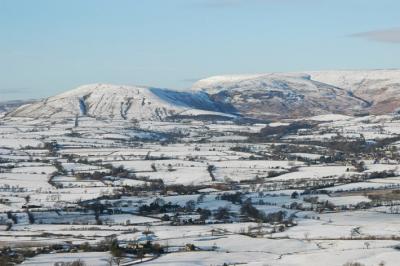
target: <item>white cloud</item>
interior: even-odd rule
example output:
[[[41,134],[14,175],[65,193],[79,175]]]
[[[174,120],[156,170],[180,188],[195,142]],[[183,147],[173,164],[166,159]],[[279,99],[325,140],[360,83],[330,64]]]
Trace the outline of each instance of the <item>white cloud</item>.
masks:
[[[351,35],[352,37],[356,37],[363,38],[367,40],[374,41],[390,43],[400,43],[400,27],[396,28],[386,29],[381,30],[371,31],[359,33]]]

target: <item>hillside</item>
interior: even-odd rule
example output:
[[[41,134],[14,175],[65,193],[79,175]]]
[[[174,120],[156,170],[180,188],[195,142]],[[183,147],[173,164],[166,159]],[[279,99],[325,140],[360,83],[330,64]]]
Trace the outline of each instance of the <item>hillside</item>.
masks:
[[[244,115],[260,118],[283,117],[302,117],[328,113],[351,114],[359,111],[368,107],[368,102],[355,96],[347,90],[311,79],[310,75],[306,74],[286,73],[266,73],[268,74],[249,75],[217,76],[201,80],[193,85],[193,89],[203,91],[210,94],[215,98],[222,100],[231,104]]]
[[[371,70],[369,71],[325,71],[301,73],[270,73],[250,75],[232,75],[216,76],[200,80],[189,89],[185,91],[147,87],[127,86],[104,84],[98,84],[86,85],[50,98],[31,104],[25,105],[11,112],[8,116],[27,117],[50,117],[54,118],[73,117],[77,115],[108,119],[141,120],[162,120],[172,117],[215,116],[230,116],[235,115],[259,119],[296,118],[327,114],[332,114],[352,115],[360,113],[383,114],[396,112],[400,105],[400,97],[398,92],[400,88],[400,70]]]
[[[73,117],[77,115],[111,119],[123,119],[128,120],[132,119],[143,120],[161,120],[170,116],[190,114],[195,115],[208,114],[225,115],[219,112],[228,112],[229,108],[225,105],[216,103],[210,99],[206,93],[200,92],[182,92],[163,89],[144,87],[124,86],[105,84],[93,84],[79,87],[75,89],[47,99],[31,104],[25,105],[10,113],[9,116],[24,117],[45,117],[58,118]]]
[[[355,95],[362,98],[371,103],[370,112],[376,114],[383,114],[396,111],[400,106],[400,97],[399,93],[400,87],[400,70],[371,70],[367,71],[330,71],[310,72],[312,79],[333,85],[352,92]]]

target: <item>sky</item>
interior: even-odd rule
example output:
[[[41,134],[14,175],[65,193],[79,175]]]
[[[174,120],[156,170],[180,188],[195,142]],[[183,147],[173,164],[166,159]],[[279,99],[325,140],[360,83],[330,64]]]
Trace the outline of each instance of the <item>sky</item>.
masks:
[[[400,1],[396,0],[34,0],[0,0],[0,101],[19,99],[36,99],[53,95],[84,84],[97,83],[108,83],[182,89],[189,88],[196,80],[210,76],[224,74],[276,72],[291,72],[315,70],[400,68]]]

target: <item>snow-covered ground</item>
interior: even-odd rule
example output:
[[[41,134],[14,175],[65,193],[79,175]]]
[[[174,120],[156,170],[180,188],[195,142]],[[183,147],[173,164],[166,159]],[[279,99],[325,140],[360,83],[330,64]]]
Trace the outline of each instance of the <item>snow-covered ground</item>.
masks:
[[[68,262],[79,258],[88,265],[109,265],[110,252],[83,252],[81,244],[96,246],[106,240],[114,239],[129,252],[136,243],[143,244],[148,240],[161,246],[164,252],[160,256],[148,252],[143,259],[143,265],[274,265],[342,265],[348,262],[357,262],[367,265],[396,265],[400,254],[396,248],[400,237],[400,211],[399,142],[400,124],[395,116],[370,116],[361,118],[334,114],[314,117],[304,121],[312,123],[313,127],[280,135],[261,137],[264,127],[280,128],[289,126],[293,121],[286,120],[269,123],[238,123],[227,121],[132,121],[123,119],[105,120],[87,116],[83,117],[43,118],[6,117],[0,120],[0,247],[33,248],[61,245],[64,249],[48,251],[25,260],[22,265],[52,265],[56,262]],[[348,141],[353,145],[358,141],[364,144],[357,153],[348,152],[342,144]],[[141,262],[137,255],[128,252],[124,257],[123,266]],[[261,217],[255,218],[243,210],[250,203]]]

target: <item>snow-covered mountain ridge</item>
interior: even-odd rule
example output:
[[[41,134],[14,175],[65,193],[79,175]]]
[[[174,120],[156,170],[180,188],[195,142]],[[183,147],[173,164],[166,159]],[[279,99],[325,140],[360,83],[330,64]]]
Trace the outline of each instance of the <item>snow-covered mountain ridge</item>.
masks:
[[[161,120],[167,117],[177,115],[185,115],[186,113],[207,114],[217,114],[222,115],[229,112],[229,107],[217,103],[210,99],[208,94],[200,91],[194,92],[184,92],[162,89],[146,87],[126,86],[103,84],[92,84],[90,85],[85,85],[58,95],[29,105],[25,105],[10,113],[9,116],[37,117],[48,117],[57,118],[72,117],[78,115],[112,119]]]
[[[332,113],[347,114],[351,112],[358,112],[367,107],[369,103],[353,95],[350,91],[325,83],[313,80],[309,74],[305,73],[265,73],[267,74],[230,76],[217,76],[201,80],[193,85],[193,90],[203,91],[213,95],[218,95],[225,98],[226,102],[234,106],[238,111],[244,115],[260,118],[281,117],[301,117]]]
[[[260,119],[302,117],[334,113],[339,114],[352,115],[358,113],[366,113],[381,114],[395,112],[400,106],[400,70],[370,70],[368,71],[315,71],[300,73],[272,73],[245,75],[230,75],[216,76],[200,80],[189,89],[184,91],[146,87],[99,84],[86,85],[50,98],[31,104],[25,105],[7,115],[12,116],[37,117],[68,117],[80,115],[111,119],[162,120],[169,117],[201,115],[220,115],[229,116],[236,115]]]
[[[321,71],[309,72],[312,79],[333,85],[352,92],[355,95],[371,103],[370,113],[381,114],[397,111],[400,106],[400,70],[392,69],[390,70],[381,70],[347,71]]]

